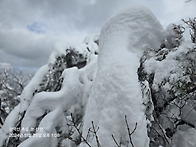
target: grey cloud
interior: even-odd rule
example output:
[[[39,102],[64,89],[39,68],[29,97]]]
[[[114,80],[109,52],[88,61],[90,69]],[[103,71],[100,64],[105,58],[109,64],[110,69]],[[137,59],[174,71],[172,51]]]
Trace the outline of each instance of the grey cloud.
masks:
[[[100,31],[101,27],[108,18],[122,9],[136,3],[143,4],[151,8],[156,15],[161,18],[163,16],[164,10],[170,9],[169,6],[162,5],[162,1],[150,0],[147,2],[144,0],[137,1],[131,0],[62,0],[0,0],[0,57],[0,62],[7,62],[13,65],[22,66],[32,66],[38,67],[46,63],[48,58],[51,51],[52,46],[56,40],[60,39],[67,38],[74,35],[79,38],[84,36],[84,34],[92,33],[96,33]],[[39,25],[33,26],[38,28],[31,28],[34,23],[42,24],[41,28],[39,28]],[[168,0],[162,0],[165,1],[170,1]]]
[[[7,53],[23,58],[30,59],[34,58],[34,59],[38,58],[44,53],[51,48],[51,44],[49,43],[50,39],[49,41],[50,38],[45,38],[44,36],[40,36],[36,34],[34,34],[30,32],[21,30],[16,30],[18,31],[8,31],[0,32],[0,39],[1,37],[0,44],[0,50],[4,50]]]
[[[52,46],[57,39],[58,38],[62,38],[61,35],[63,34],[68,36],[75,35],[83,37],[84,32],[88,33],[95,33],[99,32],[101,27],[106,20],[120,8],[128,6],[132,1],[128,0],[124,0],[122,4],[122,0],[57,0],[53,1],[43,0],[4,0],[0,2],[0,20],[0,47],[1,55],[0,62],[7,62],[17,66],[36,66],[38,67],[46,63],[47,60],[51,51]],[[37,22],[45,27],[40,29],[43,34],[34,34],[39,32],[39,24],[37,29],[30,27]]]
[[[10,54],[7,53],[3,51],[0,51],[1,57],[0,63],[5,63],[10,65],[14,67],[19,67],[17,68],[21,67],[36,68],[38,68],[43,65],[46,64],[47,60],[48,59],[43,56],[43,58],[33,59],[29,59],[21,58],[17,56]]]
[[[1,55],[0,62],[11,62],[12,65],[19,66],[38,66],[38,67],[46,63],[47,59],[51,52],[52,46],[54,44],[55,38],[51,38],[43,36],[40,36],[27,31],[19,30],[15,31],[9,30],[3,30],[5,31],[0,31],[0,51],[2,51]],[[33,62],[32,63],[32,64],[29,63]]]
[[[18,1],[14,0],[7,0],[1,2],[0,8],[3,13],[0,14],[0,18],[2,18],[2,23],[4,23],[8,26],[15,26],[23,24],[23,26],[38,21],[45,23],[50,29],[54,29],[55,31],[60,30],[66,30],[70,27],[77,29],[89,29],[93,30],[93,28],[100,28],[105,21],[121,7],[126,7],[132,4],[134,2],[131,0],[116,0],[57,0],[53,1],[43,0],[22,0]]]

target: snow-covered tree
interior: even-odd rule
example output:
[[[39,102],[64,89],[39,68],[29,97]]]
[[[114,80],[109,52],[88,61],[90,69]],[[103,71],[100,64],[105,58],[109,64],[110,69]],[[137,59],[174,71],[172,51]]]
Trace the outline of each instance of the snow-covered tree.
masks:
[[[160,145],[165,147],[169,146],[182,147],[192,147],[196,145],[195,139],[193,139],[196,135],[195,126],[196,118],[195,120],[196,111],[195,106],[196,84],[196,48],[195,44],[188,41],[182,41],[178,47],[173,46],[173,48],[163,48],[157,52],[150,50],[145,52],[143,56],[139,72],[142,80],[147,80],[150,84],[152,98],[154,105],[154,109],[153,116],[155,121],[152,122],[152,125],[149,133],[149,137],[151,138],[150,146],[158,146]],[[192,136],[189,136],[191,132]]]
[[[19,71],[12,69],[2,69],[4,68],[0,69],[0,123],[2,125],[4,121],[7,116],[19,102],[19,97],[22,92],[24,88],[27,84],[31,78],[31,75],[25,74],[20,71]]]
[[[17,146],[22,147],[31,147],[40,146],[55,147],[59,146],[70,147],[147,147],[158,147],[162,146],[167,147],[192,147],[196,146],[195,140],[196,134],[195,126],[196,124],[196,105],[195,101],[196,91],[196,44],[192,41],[186,41],[183,37],[184,27],[180,25],[170,25],[165,31],[150,10],[143,7],[132,7],[110,18],[103,26],[100,34],[88,35],[81,44],[66,42],[55,46],[47,64],[40,68],[29,83],[24,89],[20,97],[20,102],[7,117],[4,124],[0,130],[0,146],[11,147]]]
[[[186,23],[190,29],[189,32],[190,30],[191,39],[193,43],[196,43],[196,17],[192,19],[190,17],[189,20],[185,21],[187,20],[182,19],[184,23]]]
[[[81,122],[83,114],[83,110],[87,102],[88,97],[96,69],[98,48],[97,44],[99,35],[95,34],[97,35],[90,36],[83,41],[85,42],[78,46],[73,44],[67,43],[66,42],[66,46],[59,46],[55,47],[53,52],[50,57],[48,64],[43,66],[39,70],[35,75],[30,82],[24,89],[20,97],[20,102],[18,106],[10,113],[0,131],[0,144],[6,146],[13,146],[17,145],[24,146],[36,146],[40,139],[40,146],[50,146],[52,142],[55,142],[53,146],[56,146],[60,141],[61,143],[62,137],[60,140],[53,136],[49,136],[47,139],[43,137],[47,132],[51,135],[55,135],[59,134],[63,136],[68,136],[64,138],[66,138],[73,134],[68,129],[67,123],[69,122],[67,117],[72,113],[75,119],[77,119],[77,125]],[[34,143],[34,139],[32,137],[28,137],[34,133],[41,134],[43,136]],[[30,128],[42,128],[44,125],[44,130],[40,132],[36,132],[36,130],[30,130]],[[29,136],[25,136],[28,132],[30,134]],[[16,128],[21,128],[21,130],[16,130]],[[16,134],[20,134],[20,136],[14,136]],[[50,140],[47,142],[43,141],[48,139]],[[47,124],[51,127],[46,128]],[[28,128],[28,130],[24,130],[24,128]],[[13,136],[9,136],[11,132]],[[59,128],[57,130],[54,128]],[[47,123],[51,122],[51,124]]]
[[[106,146],[111,147],[116,146],[115,142],[112,140],[111,135],[115,136],[115,139],[122,147],[135,145],[136,146],[143,146],[147,147],[149,143],[149,139],[147,135],[147,124],[145,112],[146,107],[145,107],[140,84],[137,73],[140,63],[140,59],[144,51],[150,48],[157,50],[164,39],[162,27],[151,12],[148,9],[141,7],[128,9],[116,15],[108,20],[102,28],[100,36],[99,44],[98,69],[90,96],[88,101],[84,120],[83,135],[87,135],[89,126],[91,126],[91,121],[93,121],[96,128],[99,127],[97,134],[99,137],[100,146]],[[137,127],[130,143],[127,133],[127,129],[124,118],[127,115],[127,121],[133,131],[136,123]],[[96,146],[97,142],[96,138],[91,135],[88,140],[91,146]],[[82,146],[86,146],[85,142]]]

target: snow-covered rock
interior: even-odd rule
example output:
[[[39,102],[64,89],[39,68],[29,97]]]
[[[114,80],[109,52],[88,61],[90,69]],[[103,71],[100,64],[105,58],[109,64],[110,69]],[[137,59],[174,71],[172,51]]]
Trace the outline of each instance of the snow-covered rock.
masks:
[[[137,130],[133,133],[132,138],[133,144],[138,147],[145,147],[149,146],[149,140],[147,134],[147,123],[145,113],[145,108],[143,104],[141,87],[138,79],[137,71],[140,63],[139,61],[142,55],[145,50],[153,48],[154,50],[158,50],[161,44],[164,39],[162,27],[155,17],[147,8],[141,7],[132,7],[110,18],[103,27],[101,31],[99,45],[98,68],[96,77],[90,95],[84,120],[83,135],[86,136],[89,128],[92,128],[92,120],[96,128],[99,127],[97,133],[101,146],[113,147],[117,146],[111,136],[112,134],[120,144],[120,138],[122,138],[121,142],[123,146],[130,146],[125,121],[125,115],[127,116],[127,120],[129,124],[130,129],[133,130],[137,122]],[[92,146],[96,146],[97,142],[91,135],[88,140]],[[85,146],[84,142],[81,146]]]
[[[177,130],[176,134],[173,137],[173,142],[172,147],[195,147],[196,145],[196,140],[195,142],[196,135],[196,131],[195,129],[190,127],[187,125],[182,125],[178,127]]]

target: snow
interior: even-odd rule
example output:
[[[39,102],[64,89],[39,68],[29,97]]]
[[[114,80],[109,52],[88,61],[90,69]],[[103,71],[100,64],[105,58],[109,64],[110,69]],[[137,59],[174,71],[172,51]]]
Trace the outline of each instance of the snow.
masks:
[[[63,81],[63,85],[60,91],[54,92],[42,92],[35,95],[29,107],[28,108],[24,118],[22,122],[21,127],[29,128],[36,127],[37,119],[43,115],[47,111],[52,111],[44,117],[40,123],[38,127],[43,127],[44,131],[35,133],[38,134],[55,133],[55,129],[57,126],[59,127],[64,125],[64,132],[68,133],[65,125],[67,125],[66,121],[62,112],[65,111],[75,114],[78,110],[80,114],[82,110],[81,107],[85,107],[87,102],[92,85],[94,77],[96,72],[97,56],[92,54],[89,60],[89,64],[80,70],[75,67],[66,69],[64,71],[62,74]],[[35,138],[31,137],[24,141],[20,146],[21,147],[26,146],[30,147],[31,146],[52,146],[54,145],[50,145],[55,141],[55,137],[49,138]],[[21,134],[28,133],[26,132],[21,131]],[[54,142],[55,147],[57,145]]]
[[[55,63],[57,57],[62,55],[66,55],[67,54],[67,50],[72,49],[73,49],[73,50],[85,55],[86,53],[87,55],[86,45],[84,44],[82,45],[76,42],[73,42],[73,40],[68,40],[70,41],[62,41],[56,42],[53,48],[53,50],[50,56],[48,62],[49,67],[50,65]]]
[[[84,40],[84,41],[82,42],[86,44],[88,49],[90,50],[90,54],[92,54],[96,53],[97,55],[98,51],[98,47],[97,43],[99,43],[98,39],[99,41],[99,34],[90,34],[92,35],[88,35]]]
[[[143,105],[142,92],[138,79],[137,70],[140,64],[139,60],[144,51],[151,48],[158,50],[164,38],[162,26],[160,24],[151,12],[147,8],[141,7],[133,7],[126,10],[109,19],[103,27],[100,36],[100,44],[98,60],[98,67],[96,76],[90,95],[85,114],[83,132],[83,136],[86,136],[89,128],[92,127],[91,122],[92,120],[94,123],[96,128],[99,127],[98,134],[101,145],[111,147],[116,146],[114,141],[112,139],[111,135],[114,135],[118,143],[121,137],[125,140],[123,146],[128,146],[127,142],[129,141],[125,121],[125,115],[127,115],[127,120],[129,123],[129,127],[133,130],[137,122],[138,126],[132,137],[133,142],[135,146],[148,147],[149,141],[147,134],[147,123],[145,113],[145,106]],[[89,139],[89,141],[92,146],[96,146],[96,141],[92,134]],[[85,144],[80,145],[85,147]]]
[[[87,36],[81,45],[74,42],[60,42],[55,45],[47,65],[40,68],[31,81],[25,88],[21,96],[21,102],[11,113],[5,121],[5,123],[0,130],[0,146],[2,146],[11,132],[10,128],[15,127],[21,116],[25,112],[21,124],[21,128],[43,128],[43,131],[37,130],[34,135],[54,134],[60,132],[64,135],[70,133],[67,124],[67,119],[72,112],[74,116],[78,116],[84,119],[78,125],[84,137],[88,136],[87,140],[92,147],[97,146],[97,141],[93,133],[88,134],[89,128],[95,127],[96,132],[101,146],[114,147],[116,145],[112,137],[112,134],[117,142],[123,147],[131,147],[130,140],[126,123],[128,123],[131,132],[136,129],[131,136],[134,146],[139,147],[149,147],[149,139],[147,133],[148,126],[152,124],[149,122],[154,120],[152,116],[154,107],[151,97],[151,90],[159,90],[159,84],[168,78],[168,82],[162,85],[164,91],[171,89],[171,84],[180,79],[188,82],[190,79],[184,75],[184,70],[182,65],[186,54],[194,45],[189,42],[183,40],[174,30],[172,25],[168,26],[166,33],[151,11],[141,6],[132,7],[117,14],[109,19],[103,27],[100,34],[95,34]],[[167,113],[168,117],[180,119],[190,125],[179,125],[176,131],[171,139],[174,147],[195,147],[196,130],[192,126],[196,127],[196,113],[195,109],[196,105],[192,100],[187,100],[182,109],[179,109],[174,99],[171,104],[164,109],[159,118],[163,118],[161,126],[164,132],[166,128],[173,126],[172,122],[162,114]],[[71,49],[84,56],[85,66],[79,69],[76,67],[68,68],[65,66],[62,67],[63,72],[60,79],[64,79],[60,91],[51,92],[39,91],[40,85],[45,77],[53,66],[58,56],[67,56],[67,49]],[[50,136],[51,137],[38,137],[20,138],[21,142],[20,147],[48,146],[55,147],[60,144],[66,146],[77,146],[65,137],[60,143],[58,138]],[[138,76],[138,70],[141,58],[144,52],[150,50],[155,53],[151,57],[144,62],[144,68],[148,75],[155,73],[152,88],[147,81],[139,81]],[[156,53],[160,52],[167,53],[164,59],[160,61]],[[81,136],[77,131],[73,129],[72,139],[76,139]],[[160,48],[163,42],[166,43],[166,48]],[[83,147],[87,146],[83,141],[79,146]],[[21,135],[29,131],[20,131]],[[189,58],[194,58],[194,55]]]
[[[37,119],[43,115],[47,111],[52,111],[58,107],[62,107],[65,111],[70,109],[72,105],[76,104],[77,103],[81,103],[81,97],[80,99],[82,92],[82,85],[79,80],[79,72],[77,68],[75,67],[73,68],[65,69],[62,75],[64,78],[63,82],[63,86],[61,90],[56,92],[42,92],[35,95],[32,101],[25,114],[25,116],[22,122],[21,127],[28,128],[37,126],[36,125]]]
[[[182,69],[180,64],[183,64],[178,62],[180,61],[176,59],[179,58],[181,62],[183,59],[182,55],[187,53],[189,50],[189,48],[193,48],[194,44],[193,44],[188,41],[185,41],[177,48],[172,49],[168,55],[165,57],[167,58],[161,61],[157,60],[157,57],[153,57],[148,60],[144,62],[145,69],[148,74],[155,73],[154,77],[153,88],[157,90],[159,90],[158,87],[158,83],[161,83],[161,81],[164,81],[164,78],[170,77],[170,82],[172,82],[177,81],[181,76],[181,78],[183,77],[184,69]],[[163,51],[169,50],[165,48],[161,50]],[[166,87],[164,88],[170,89],[170,87]],[[164,85],[167,86],[169,85]]]
[[[31,102],[35,91],[39,89],[36,88],[39,88],[40,83],[41,83],[44,76],[45,76],[49,69],[48,65],[45,65],[41,67],[36,73],[32,79],[29,83],[24,89],[22,93],[20,99],[21,97],[20,113],[23,113],[27,109]]]
[[[183,107],[181,111],[183,111],[181,113],[181,117],[183,121],[188,122],[194,126],[195,128],[196,126],[196,112],[193,106],[191,105],[193,105],[193,101],[189,101],[191,102],[187,102],[187,104]]]
[[[143,104],[144,104],[146,109],[145,112],[146,116],[149,121],[149,123],[154,120],[153,116],[152,115],[154,109],[154,105],[152,101],[151,89],[150,88],[148,81],[142,81],[144,82],[140,82],[142,83],[140,84],[142,88],[142,92]]]
[[[97,65],[98,67],[97,62],[98,59],[97,55],[92,54],[89,60],[89,62],[85,67],[80,70],[80,77],[79,77],[82,84],[83,82],[84,87],[83,88],[82,105],[85,109],[86,107],[86,106],[89,96],[92,86],[94,82],[93,82],[96,75],[97,69]]]
[[[195,129],[190,127],[186,125],[182,125],[178,127],[174,137],[173,138],[173,143],[172,147],[195,147],[196,145],[196,140],[195,142],[196,135],[196,131]]]
[[[184,32],[184,28],[181,27],[174,24],[169,24],[166,29],[166,46],[167,48],[171,48],[178,47],[182,41],[183,40],[182,36],[183,38],[182,32]]]
[[[71,42],[62,43],[62,42],[56,44],[47,64],[40,68],[31,81],[25,88],[21,95],[21,102],[19,106],[14,109],[7,119],[1,130],[0,135],[1,146],[8,137],[8,134],[11,133],[10,128],[15,126],[17,121],[20,119],[21,115],[25,112],[24,118],[22,119],[21,128],[28,128],[28,131],[24,130],[20,130],[20,134],[30,133],[30,128],[41,127],[45,128],[43,132],[36,132],[36,134],[34,135],[52,132],[55,133],[56,127],[60,127],[64,133],[68,133],[65,126],[63,128],[62,125],[67,125],[64,118],[68,114],[72,113],[75,115],[83,115],[89,95],[97,69],[97,64],[98,42],[99,36],[97,33],[86,38],[83,43],[79,45],[75,43]],[[42,83],[44,78],[50,71],[52,65],[55,61],[58,56],[67,55],[66,49],[72,49],[87,58],[87,65],[83,68],[79,70],[79,69],[75,67],[71,68],[65,68],[61,76],[63,80],[62,86],[60,90],[55,92],[44,92],[46,91],[39,92],[40,88],[40,84]],[[29,138],[19,138],[24,141],[19,146],[56,146],[56,144],[52,145],[52,143],[58,141],[54,138],[47,138],[39,139],[31,137]],[[45,114],[47,115],[39,123],[38,119],[44,115]],[[65,115],[63,115],[63,111],[67,111]]]
[[[65,117],[63,113],[63,109],[60,107],[58,107],[58,108],[54,110],[44,117],[40,123],[38,127],[39,128],[40,128],[37,132],[36,130],[35,136],[38,135],[42,137],[31,137],[21,143],[18,147],[33,147],[37,146],[50,147],[56,147],[57,145],[57,137],[54,137],[57,133],[55,129],[57,127],[62,127],[62,131],[65,133],[68,133],[67,123]],[[44,137],[45,134],[49,135],[48,137]],[[41,130],[42,129],[44,130]]]

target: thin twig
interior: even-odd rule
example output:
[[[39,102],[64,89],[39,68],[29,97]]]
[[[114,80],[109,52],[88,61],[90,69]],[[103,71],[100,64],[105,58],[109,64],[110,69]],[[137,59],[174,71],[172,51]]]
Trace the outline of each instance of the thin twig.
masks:
[[[133,147],[134,147],[134,145],[132,141],[132,136],[131,136],[136,130],[137,126],[137,122],[136,121],[135,127],[131,133],[130,130],[129,125],[127,120],[127,116],[125,114],[125,120],[128,132],[130,142],[132,146]]]
[[[93,134],[94,132],[96,140],[97,144],[97,147],[101,147],[97,134],[97,132],[99,128],[98,126],[97,130],[96,132],[95,127],[93,121],[92,122]]]
[[[90,147],[92,146],[88,143],[88,142],[82,135],[82,134],[78,128],[77,127],[77,126],[74,121],[73,114],[71,112],[71,117],[74,128],[75,128],[85,143]]]
[[[112,137],[114,141],[117,146],[117,147],[121,147],[121,144],[119,145],[116,140],[113,134]]]
[[[155,127],[152,127],[152,128],[160,137],[161,135],[161,139],[162,137],[164,141],[166,139],[157,131]]]
[[[88,132],[86,136],[86,140],[87,140],[91,131],[91,127],[90,129],[89,127]]]
[[[169,141],[164,131],[163,130],[163,129],[158,120],[155,118],[155,121],[159,127],[162,133],[164,138],[168,144],[170,146],[171,146]]]
[[[67,138],[72,141],[76,143],[77,145],[78,141],[73,139],[72,137],[68,136]]]

